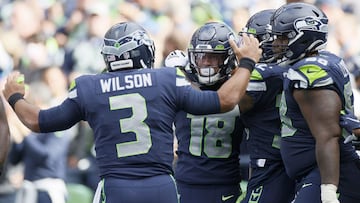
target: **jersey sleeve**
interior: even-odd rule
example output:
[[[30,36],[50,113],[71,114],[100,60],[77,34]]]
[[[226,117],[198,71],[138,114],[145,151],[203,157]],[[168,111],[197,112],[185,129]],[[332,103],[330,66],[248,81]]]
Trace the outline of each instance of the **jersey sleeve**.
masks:
[[[59,131],[68,129],[74,125],[78,122],[84,119],[80,109],[80,105],[78,94],[77,95],[78,88],[75,81],[73,81],[70,86],[68,97],[63,103],[59,105],[46,110],[41,110],[39,114],[39,125],[41,133]]]
[[[70,99],[66,99],[63,103],[58,106],[45,110],[41,110],[39,114],[39,122],[40,130],[42,133],[49,132],[53,132],[58,131],[65,130],[71,127],[81,120],[81,115],[76,104],[72,101]]]
[[[261,96],[267,91],[267,86],[261,73],[261,71],[254,69],[251,74],[250,79],[250,80],[247,87],[246,94],[252,98],[255,104],[256,102],[260,100]]]
[[[179,109],[181,109],[189,113],[196,115],[212,114],[216,113],[220,113],[220,103],[218,95],[216,91],[203,91],[193,88],[191,84],[186,78],[183,72],[179,69],[177,69],[176,76],[176,90],[177,94],[176,95]]]
[[[314,63],[307,63],[301,64],[301,65],[294,68],[290,68],[287,74],[287,78],[292,82],[292,88],[299,89],[308,89],[321,88],[325,88],[329,87],[334,84],[334,82],[331,76],[327,70],[325,66],[318,63],[312,62]]]

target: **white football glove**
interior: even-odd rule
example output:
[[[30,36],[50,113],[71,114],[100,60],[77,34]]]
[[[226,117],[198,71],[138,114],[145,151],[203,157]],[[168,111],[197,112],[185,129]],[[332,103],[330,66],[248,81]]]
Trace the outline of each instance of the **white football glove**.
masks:
[[[176,67],[184,69],[187,66],[189,61],[187,56],[183,51],[179,50],[175,50],[171,52],[170,52],[166,58],[164,63],[166,67]]]

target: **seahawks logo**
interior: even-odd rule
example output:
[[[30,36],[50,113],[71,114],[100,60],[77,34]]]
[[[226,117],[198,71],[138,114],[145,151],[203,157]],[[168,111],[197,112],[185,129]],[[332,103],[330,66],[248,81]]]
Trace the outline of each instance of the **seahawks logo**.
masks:
[[[328,32],[328,27],[327,20],[325,19],[321,19],[308,16],[308,17],[297,19],[294,23],[295,28],[299,31],[309,30],[310,31]]]

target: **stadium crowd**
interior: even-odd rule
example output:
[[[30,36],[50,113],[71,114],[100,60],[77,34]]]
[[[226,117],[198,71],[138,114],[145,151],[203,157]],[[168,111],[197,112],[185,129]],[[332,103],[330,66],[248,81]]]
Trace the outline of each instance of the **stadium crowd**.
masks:
[[[258,0],[254,1],[248,0],[240,1],[226,0],[88,0],[1,0],[0,5],[0,84],[2,88],[8,74],[16,69],[25,75],[25,82],[33,92],[30,100],[45,106],[51,106],[59,104],[68,96],[68,90],[71,81],[84,74],[94,74],[102,72],[106,67],[103,57],[100,53],[105,33],[113,24],[124,21],[133,21],[141,25],[148,31],[155,43],[155,67],[160,67],[164,65],[164,60],[172,50],[182,50],[186,52],[192,35],[197,28],[210,21],[221,21],[231,26],[235,32],[240,32],[251,15],[265,9],[275,9],[286,3],[299,2],[292,0]],[[329,18],[329,32],[327,49],[343,58],[353,77],[353,88],[355,103],[355,115],[360,119],[360,46],[360,37],[360,1],[354,0],[306,0],[302,2],[313,3],[323,10]],[[61,136],[69,138],[70,141],[56,142],[69,150],[58,160],[66,160],[66,164],[57,169],[63,168],[64,174],[60,176],[66,184],[78,184],[88,188],[92,197],[99,180],[97,168],[94,161],[93,139],[91,130],[86,122],[81,122],[69,130],[63,131]],[[15,195],[23,188],[26,164],[15,164],[20,157],[12,157],[13,153],[9,153],[9,158],[1,178],[0,191],[0,202],[15,202]],[[16,146],[28,143],[33,133],[20,122],[8,104],[4,102],[5,108],[10,130],[12,146]],[[42,146],[49,150],[57,149],[53,146]]]

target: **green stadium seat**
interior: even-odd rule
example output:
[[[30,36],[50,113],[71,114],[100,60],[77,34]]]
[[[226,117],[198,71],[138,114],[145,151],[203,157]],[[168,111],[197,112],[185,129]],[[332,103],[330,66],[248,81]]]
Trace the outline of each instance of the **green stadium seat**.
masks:
[[[69,183],[68,185],[67,183],[68,196],[67,203],[92,203],[94,193],[93,192],[90,188],[84,185],[80,184]]]

